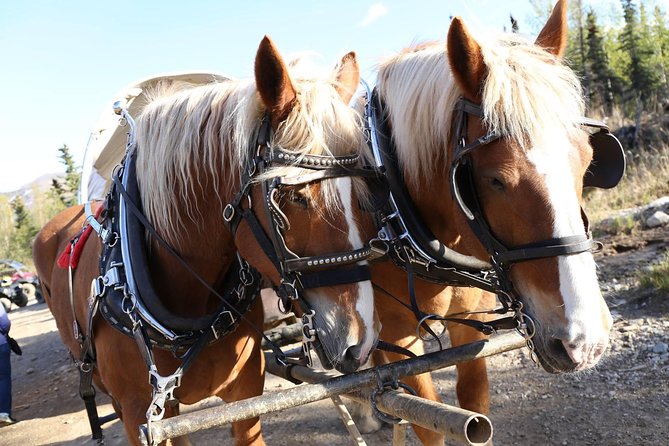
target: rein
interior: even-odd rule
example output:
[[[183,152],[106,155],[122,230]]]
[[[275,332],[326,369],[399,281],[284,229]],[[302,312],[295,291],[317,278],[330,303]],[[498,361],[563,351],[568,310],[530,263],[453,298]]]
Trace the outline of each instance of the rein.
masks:
[[[390,193],[387,205],[376,213],[380,228],[378,238],[370,242],[375,249],[387,253],[394,263],[408,274],[410,305],[402,304],[414,313],[418,322],[417,333],[422,328],[441,345],[439,338],[426,322],[432,320],[465,324],[489,335],[500,329],[516,329],[526,340],[532,359],[536,361],[532,339],[535,331],[534,321],[523,311],[523,305],[509,277],[509,267],[514,263],[543,258],[577,254],[595,249],[599,245],[592,240],[586,215],[582,212],[586,234],[555,238],[520,246],[508,247],[493,235],[481,209],[473,180],[470,156],[471,152],[497,140],[502,136],[491,132],[468,143],[466,137],[468,115],[483,117],[481,106],[463,98],[457,102],[454,123],[455,144],[449,175],[452,194],[470,227],[490,256],[488,263],[454,251],[439,241],[422,220],[407,190],[397,157],[383,104],[377,89],[372,90],[363,82],[366,92],[365,115],[369,144],[373,152],[377,169],[383,171],[388,181]],[[422,312],[418,306],[414,286],[415,277],[431,282],[453,286],[471,286],[495,293],[502,306],[496,309],[441,316]],[[510,312],[514,315],[484,323],[479,321],[455,317],[481,313],[504,315]],[[597,121],[584,121],[584,125],[607,129],[605,125]],[[396,297],[374,284],[375,288],[399,301]]]

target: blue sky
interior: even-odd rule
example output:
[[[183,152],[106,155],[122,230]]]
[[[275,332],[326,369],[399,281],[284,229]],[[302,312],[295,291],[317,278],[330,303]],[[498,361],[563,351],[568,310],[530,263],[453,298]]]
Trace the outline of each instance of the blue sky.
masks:
[[[519,20],[522,33],[532,33],[533,11],[529,0],[441,0],[321,1],[317,0],[269,1],[141,1],[119,0],[101,2],[75,0],[58,2],[50,0],[26,0],[22,1],[0,1],[0,49],[3,61],[0,71],[0,86],[3,105],[0,109],[0,150],[3,168],[0,177],[0,192],[13,190],[43,174],[62,171],[57,149],[66,143],[80,165],[88,138],[103,109],[121,88],[140,78],[163,72],[198,70],[220,72],[239,78],[251,76],[256,49],[264,34],[269,35],[285,57],[304,51],[315,51],[323,57],[319,61],[332,67],[340,56],[351,50],[357,51],[364,77],[370,76],[377,61],[415,41],[446,38],[450,15],[461,15],[470,25],[502,30],[511,12]]]

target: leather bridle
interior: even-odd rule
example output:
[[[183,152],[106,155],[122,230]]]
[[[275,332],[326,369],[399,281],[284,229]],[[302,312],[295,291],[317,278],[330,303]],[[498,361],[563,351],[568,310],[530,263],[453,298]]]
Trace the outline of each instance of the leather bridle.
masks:
[[[586,233],[534,242],[527,245],[508,247],[494,235],[482,212],[475,186],[470,153],[499,139],[501,135],[489,132],[473,141],[467,142],[467,122],[470,114],[480,119],[483,115],[481,106],[462,98],[456,104],[453,128],[455,145],[449,173],[451,192],[470,227],[490,256],[488,263],[452,250],[437,239],[422,220],[407,190],[397,157],[383,104],[378,91],[373,91],[363,82],[367,90],[367,102],[365,108],[365,121],[377,168],[386,174],[390,190],[388,204],[376,214],[380,224],[379,237],[370,243],[375,249],[386,252],[396,265],[409,273],[409,292],[412,310],[423,328],[434,336],[428,325],[422,323],[428,320],[437,320],[467,324],[487,334],[503,328],[515,328],[527,339],[531,352],[533,348],[531,339],[534,333],[534,324],[523,311],[523,305],[515,291],[509,275],[509,268],[512,264],[536,259],[577,254],[590,251],[599,246],[592,238],[586,214],[582,213]],[[472,286],[497,294],[501,307],[487,312],[502,314],[512,311],[514,316],[485,323],[461,318],[465,313],[443,316],[423,313],[418,307],[413,286],[414,276],[435,283],[457,286]],[[624,171],[624,154],[618,141],[609,131],[604,123],[584,118],[583,124],[601,130],[593,135],[606,143],[612,156],[604,156],[602,164],[594,175],[586,175],[584,184],[600,187],[613,187],[620,179]]]
[[[471,153],[501,138],[501,135],[490,132],[470,143],[466,140],[468,116],[472,115],[478,118],[483,118],[481,106],[461,97],[456,105],[456,114],[454,124],[454,136],[456,143],[453,153],[449,176],[452,195],[466,218],[471,229],[488,253],[493,267],[503,269],[507,269],[511,264],[530,260],[576,254],[593,250],[596,246],[589,229],[589,224],[584,211],[582,214],[586,233],[549,239],[519,246],[508,247],[495,236],[489,226],[483,214],[474,183],[474,176],[471,159]]]
[[[290,225],[279,205],[279,195],[283,187],[295,187],[329,179],[348,177],[372,178],[379,175],[374,170],[358,167],[360,154],[344,155],[322,155],[300,154],[286,150],[273,144],[270,119],[266,116],[261,123],[248,165],[242,176],[240,190],[224,210],[224,219],[234,236],[242,219],[247,223],[257,242],[280,276],[280,283],[274,285],[281,304],[280,309],[285,312],[290,311],[294,302],[299,302],[303,314],[304,332],[312,335],[304,337],[315,341],[315,331],[310,324],[314,311],[304,297],[307,289],[333,286],[370,280],[371,275],[368,265],[360,263],[370,258],[372,251],[368,246],[343,252],[337,252],[314,256],[302,256],[294,252],[285,244],[284,231]],[[268,177],[266,172],[278,165],[293,167],[306,171],[294,177]],[[250,198],[254,184],[261,187],[263,199],[257,204]],[[268,223],[266,232],[255,212],[262,212]]]

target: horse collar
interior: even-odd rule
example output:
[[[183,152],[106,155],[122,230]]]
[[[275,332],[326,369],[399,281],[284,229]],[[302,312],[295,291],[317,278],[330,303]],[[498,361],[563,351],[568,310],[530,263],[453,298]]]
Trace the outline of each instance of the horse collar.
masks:
[[[199,318],[184,318],[174,314],[165,307],[151,281],[145,240],[147,231],[179,260],[179,256],[161,238],[142,214],[135,172],[135,151],[129,151],[120,168],[115,171],[113,184],[105,202],[107,219],[103,222],[108,232],[119,235],[112,242],[104,244],[100,264],[101,275],[95,280],[95,296],[101,300],[101,313],[109,323],[124,334],[131,336],[136,322],[141,321],[148,337],[153,345],[174,351],[191,346],[204,334],[213,342],[234,330],[259,293],[259,275],[238,254],[228,269],[222,284],[222,304],[216,312]]]

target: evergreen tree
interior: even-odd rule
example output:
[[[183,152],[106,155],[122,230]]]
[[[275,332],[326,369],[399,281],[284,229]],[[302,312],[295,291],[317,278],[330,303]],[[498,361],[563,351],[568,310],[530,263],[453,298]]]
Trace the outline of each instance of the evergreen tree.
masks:
[[[14,216],[15,233],[9,245],[10,257],[14,258],[22,262],[29,262],[32,256],[32,243],[38,230],[21,197],[15,197],[10,203]]]
[[[661,90],[666,100],[669,100],[669,29],[665,12],[657,5],[654,9],[654,15],[653,38],[655,53],[657,57]]]
[[[517,21],[513,16],[511,13],[509,17],[510,17],[511,27],[512,33],[518,33],[519,31],[519,26]]]
[[[24,228],[31,225],[31,220],[30,215],[27,210],[24,202],[21,197],[15,197],[10,203],[11,206],[14,213],[15,227],[17,229]]]
[[[586,33],[585,40],[587,44],[587,57],[588,71],[591,75],[590,96],[592,106],[604,105],[607,114],[611,113],[614,101],[614,92],[619,93],[621,88],[619,79],[617,79],[610,66],[608,57],[605,51],[604,41],[599,28],[594,10],[591,7],[586,16]]]
[[[628,71],[632,90],[639,103],[645,103],[648,99],[650,94],[658,84],[659,78],[652,68],[651,63],[653,54],[652,48],[649,44],[650,40],[647,19],[643,5],[641,4],[641,14],[638,14],[633,0],[622,0],[623,11],[625,24],[620,35],[621,47],[629,54],[629,62]]]
[[[79,170],[75,165],[73,158],[70,153],[68,145],[64,145],[59,149],[61,162],[65,165],[66,169],[64,179],[56,179],[52,180],[52,193],[67,207],[75,205],[77,202],[77,197],[81,176]]]
[[[8,198],[4,195],[0,195],[0,258],[13,258],[14,256],[12,250],[16,231],[14,213]]]
[[[570,2],[568,6],[568,32],[567,45],[565,53],[565,61],[575,72],[581,79],[584,92],[589,97],[589,90],[590,78],[586,61],[586,53],[587,51],[583,37],[583,14],[581,2],[580,1]]]

